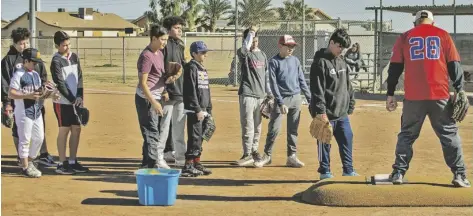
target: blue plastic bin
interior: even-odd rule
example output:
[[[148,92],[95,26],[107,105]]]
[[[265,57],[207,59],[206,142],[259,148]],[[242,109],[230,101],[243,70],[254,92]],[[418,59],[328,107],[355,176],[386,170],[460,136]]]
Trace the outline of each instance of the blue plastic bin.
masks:
[[[138,190],[139,202],[141,205],[150,206],[148,205],[169,206],[174,205],[176,199],[178,182],[181,170],[175,169],[171,169],[151,168],[149,169],[140,169],[135,172]]]

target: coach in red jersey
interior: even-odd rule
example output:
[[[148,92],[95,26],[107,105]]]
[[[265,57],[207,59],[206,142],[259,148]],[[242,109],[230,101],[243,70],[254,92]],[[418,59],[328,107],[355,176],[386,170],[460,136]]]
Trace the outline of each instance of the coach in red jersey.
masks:
[[[453,41],[448,32],[435,26],[433,16],[430,11],[423,10],[416,13],[415,27],[401,35],[397,40],[394,46],[389,68],[387,81],[388,87],[386,106],[388,111],[394,111],[398,105],[393,96],[399,78],[405,69],[405,79],[404,83],[405,97],[401,122],[401,131],[398,135],[398,140],[396,148],[396,158],[390,178],[394,184],[402,184],[403,178],[407,171],[413,154],[412,145],[419,135],[426,116],[430,119],[431,125],[441,142],[444,158],[454,175],[452,182],[456,187],[470,187],[470,182],[466,179],[462,147],[457,125],[451,117],[451,111],[447,104],[450,97],[449,90],[449,77],[455,90],[455,96],[459,93],[463,93],[463,71],[460,64],[460,58]]]

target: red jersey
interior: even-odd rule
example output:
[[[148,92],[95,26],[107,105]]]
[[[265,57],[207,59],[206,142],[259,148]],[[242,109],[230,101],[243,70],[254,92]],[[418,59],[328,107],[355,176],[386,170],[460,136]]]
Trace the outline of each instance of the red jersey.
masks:
[[[396,63],[403,63],[405,72],[404,88],[405,92],[405,98],[409,100],[440,100],[449,98],[449,77],[447,67],[447,63],[453,61],[461,61],[454,43],[450,35],[444,30],[429,24],[422,24],[402,34],[397,40],[393,48],[393,54],[391,58],[391,62]]]

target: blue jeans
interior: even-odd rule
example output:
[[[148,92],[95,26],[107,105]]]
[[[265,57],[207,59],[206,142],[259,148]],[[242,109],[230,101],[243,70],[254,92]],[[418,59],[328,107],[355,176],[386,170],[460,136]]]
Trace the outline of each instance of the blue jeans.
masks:
[[[353,146],[353,134],[348,116],[336,120],[330,121],[333,128],[333,134],[337,143],[339,147],[339,152],[341,159],[344,173],[350,173],[354,171],[353,168],[352,152]],[[319,165],[318,172],[322,174],[330,172],[330,154],[331,144],[322,143],[317,141],[319,160]]]

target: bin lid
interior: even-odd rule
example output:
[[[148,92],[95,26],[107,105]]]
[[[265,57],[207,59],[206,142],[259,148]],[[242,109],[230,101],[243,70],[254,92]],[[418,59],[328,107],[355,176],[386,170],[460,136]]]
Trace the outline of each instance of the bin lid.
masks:
[[[179,169],[171,169],[153,168],[143,168],[145,169],[140,169],[135,172],[135,175],[146,176],[156,175],[165,176],[179,176],[181,172],[181,170]]]

